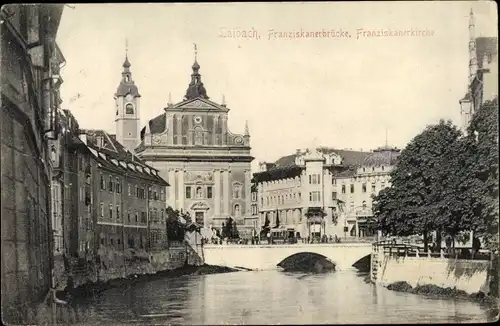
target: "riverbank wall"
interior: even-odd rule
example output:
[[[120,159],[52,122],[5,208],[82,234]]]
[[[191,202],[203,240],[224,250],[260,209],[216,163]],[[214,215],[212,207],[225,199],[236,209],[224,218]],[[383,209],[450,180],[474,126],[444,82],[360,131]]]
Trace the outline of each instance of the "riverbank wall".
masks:
[[[187,265],[194,266],[200,266],[204,264],[203,258],[199,254],[202,250],[200,245],[192,244],[185,242],[173,243],[166,249],[152,252],[148,252],[144,250],[134,250],[130,249],[120,250],[108,247],[103,247],[99,248],[96,261],[88,261],[65,259],[62,258],[54,261],[54,269],[55,289],[60,291],[68,287],[75,287],[82,286],[86,284],[107,282],[113,280],[126,278],[132,275],[142,275],[155,274],[158,272],[178,269]]]
[[[492,279],[491,270],[492,266],[490,260],[477,260],[455,259],[436,257],[420,257],[388,256],[383,257],[379,265],[380,269],[376,279],[376,283],[386,286],[400,282],[405,282],[413,288],[426,285],[433,285],[442,288],[450,288],[463,291],[469,294],[479,293],[490,294],[490,282]]]

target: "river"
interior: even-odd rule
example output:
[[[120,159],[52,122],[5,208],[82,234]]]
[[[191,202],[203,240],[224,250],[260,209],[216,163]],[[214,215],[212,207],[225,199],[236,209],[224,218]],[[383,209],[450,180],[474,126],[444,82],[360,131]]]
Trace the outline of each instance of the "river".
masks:
[[[359,324],[382,323],[446,323],[485,322],[493,318],[493,312],[487,307],[474,302],[436,299],[431,299],[416,295],[391,291],[379,286],[365,283],[362,275],[354,271],[340,271],[324,274],[289,273],[278,271],[261,271],[257,272],[243,272],[170,278],[135,284],[127,289],[117,288],[106,291],[98,297],[84,299],[76,304],[78,324],[183,324],[190,325],[205,324],[282,324],[355,323]]]

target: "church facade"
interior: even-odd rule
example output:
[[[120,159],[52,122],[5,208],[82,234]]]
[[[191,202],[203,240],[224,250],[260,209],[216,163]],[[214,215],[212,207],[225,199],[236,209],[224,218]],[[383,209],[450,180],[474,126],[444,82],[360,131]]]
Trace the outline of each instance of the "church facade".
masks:
[[[235,220],[240,232],[244,233],[245,226],[253,223],[245,223],[245,219],[251,219],[251,163],[253,159],[250,153],[250,136],[247,124],[244,134],[235,134],[230,131],[228,125],[229,109],[224,102],[219,104],[213,101],[208,97],[199,72],[200,67],[196,59],[192,67],[191,80],[183,100],[174,104],[170,99],[163,113],[148,121],[140,133],[139,144],[135,149],[136,155],[158,170],[160,174],[170,185],[167,190],[167,204],[174,209],[190,214],[193,221],[202,226],[206,231],[214,227],[219,229],[227,218],[231,217]],[[125,118],[127,115],[127,105],[131,104],[135,110],[132,114],[132,119],[138,112],[138,102],[139,96],[136,88],[130,87],[132,93],[127,91],[123,103],[118,95],[117,105],[118,117],[125,104]],[[117,126],[117,139],[120,128],[125,129]],[[125,79],[129,71],[124,74]],[[127,103],[127,96],[131,99]]]

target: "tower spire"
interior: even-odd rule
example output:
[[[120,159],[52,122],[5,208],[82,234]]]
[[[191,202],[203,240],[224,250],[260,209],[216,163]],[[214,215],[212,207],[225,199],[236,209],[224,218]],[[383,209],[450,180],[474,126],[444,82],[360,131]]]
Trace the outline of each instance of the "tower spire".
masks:
[[[476,48],[475,25],[475,19],[474,14],[472,8],[471,8],[469,16],[469,58],[470,62],[469,63],[469,77],[471,82],[477,72],[478,67],[477,62]]]
[[[386,125],[385,130],[385,146],[387,149],[388,145],[388,129]]]
[[[250,135],[249,131],[248,120],[246,120],[245,123],[245,136],[249,136]]]
[[[197,46],[194,42],[195,60],[192,66],[191,81],[186,92],[185,100],[189,100],[199,98],[209,99],[206,93],[206,89],[205,89],[202,81],[201,80],[201,76],[199,73],[200,66],[197,61]]]
[[[226,106],[226,103],[225,96],[226,95],[222,94],[222,100],[221,104],[222,106]]]

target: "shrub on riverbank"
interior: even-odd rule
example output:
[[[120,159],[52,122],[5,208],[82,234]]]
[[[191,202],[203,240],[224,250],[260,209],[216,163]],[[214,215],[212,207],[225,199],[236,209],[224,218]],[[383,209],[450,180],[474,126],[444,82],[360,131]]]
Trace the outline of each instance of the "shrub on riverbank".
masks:
[[[387,289],[394,291],[410,293],[419,295],[423,295],[433,297],[439,297],[459,299],[468,299],[481,302],[495,302],[495,299],[488,296],[481,292],[471,294],[467,294],[465,291],[450,287],[444,288],[431,284],[419,285],[414,288],[408,283],[404,281],[400,281],[402,282],[397,282],[387,285]]]

